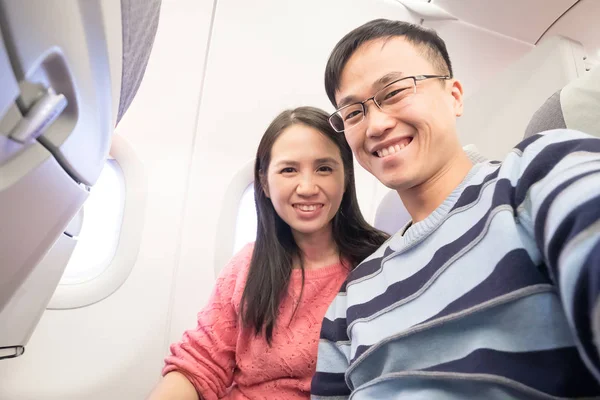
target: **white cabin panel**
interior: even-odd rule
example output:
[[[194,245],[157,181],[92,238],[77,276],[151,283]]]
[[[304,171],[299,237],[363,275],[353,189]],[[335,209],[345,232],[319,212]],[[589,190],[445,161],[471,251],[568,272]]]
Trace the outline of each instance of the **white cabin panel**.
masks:
[[[533,45],[513,38],[460,21],[426,21],[424,25],[437,31],[446,43],[453,67],[455,77],[463,83],[464,96],[468,97],[479,89],[481,85],[492,79],[498,73],[532,49]]]

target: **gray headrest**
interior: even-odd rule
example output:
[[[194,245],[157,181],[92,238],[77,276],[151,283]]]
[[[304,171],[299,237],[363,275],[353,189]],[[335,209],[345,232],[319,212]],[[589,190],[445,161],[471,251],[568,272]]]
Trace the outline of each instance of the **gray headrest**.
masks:
[[[123,55],[122,68],[122,82],[117,122],[119,121],[133,100],[143,78],[154,40],[159,20],[161,0],[121,0],[122,16]]]
[[[526,138],[544,131],[555,129],[562,129],[566,128],[566,123],[565,123],[560,102],[560,96],[561,90],[560,90],[554,94],[535,112],[527,127],[526,128],[524,137]]]
[[[577,130],[600,137],[600,91],[600,67],[599,65],[552,95],[533,115],[525,131],[525,138],[548,130],[565,128]]]
[[[379,229],[391,235],[393,235],[401,229],[412,219],[398,194],[395,190],[390,190],[384,197],[377,209],[375,219],[374,226]]]

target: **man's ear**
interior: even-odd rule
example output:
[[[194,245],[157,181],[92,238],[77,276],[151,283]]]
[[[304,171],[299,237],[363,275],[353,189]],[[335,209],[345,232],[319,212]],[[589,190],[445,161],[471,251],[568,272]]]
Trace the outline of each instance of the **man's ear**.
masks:
[[[453,106],[455,114],[458,117],[463,114],[463,88],[461,82],[455,79],[451,79],[451,94],[453,98]]]

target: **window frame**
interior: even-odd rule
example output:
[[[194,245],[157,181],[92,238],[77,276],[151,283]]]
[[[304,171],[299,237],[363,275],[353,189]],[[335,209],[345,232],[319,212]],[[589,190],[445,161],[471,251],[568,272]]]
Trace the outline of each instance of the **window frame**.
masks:
[[[254,200],[254,182],[251,182],[244,190],[241,195],[238,204],[236,219],[236,223],[233,234],[233,254],[239,251],[248,243],[255,241],[256,238],[257,216]],[[254,227],[252,240],[240,242],[238,244],[238,239],[241,237],[239,229],[241,228],[239,224],[242,210],[243,201],[248,192],[251,192],[252,196],[250,196],[252,208],[252,215],[254,218]]]
[[[78,283],[59,283],[46,309],[71,309],[89,306],[105,299],[114,293],[128,278],[138,257],[145,217],[146,205],[147,181],[143,166],[130,145],[122,136],[115,134],[112,139],[110,154],[117,162],[123,173],[123,178],[125,182],[125,198],[120,235],[114,256],[108,266],[97,276],[92,279]]]
[[[215,259],[214,270],[215,276],[219,276],[220,272],[230,260],[234,253],[235,235],[237,225],[238,213],[242,196],[249,185],[254,182],[254,160],[250,160],[235,174],[227,188],[222,204],[221,212],[218,221],[218,226],[216,236]]]
[[[120,201],[122,208],[118,211],[118,215],[111,215],[106,217],[111,218],[118,218],[117,224],[118,226],[118,233],[117,237],[113,238],[112,246],[109,250],[110,254],[100,254],[103,256],[111,258],[105,260],[105,265],[92,269],[83,267],[83,273],[78,274],[79,271],[72,272],[67,278],[66,275],[71,264],[74,260],[78,246],[81,246],[83,235],[84,221],[86,220],[86,216],[91,215],[89,207],[90,198],[94,195],[93,188],[88,198],[77,214],[74,218],[78,220],[76,223],[80,227],[74,235],[69,237],[76,242],[58,285],[70,285],[82,283],[94,279],[104,271],[110,264],[114,258],[120,237],[123,219],[126,186],[123,171],[117,160],[111,157],[105,162],[105,166],[97,183],[98,183],[107,169],[113,169],[115,164],[121,192],[121,197]],[[83,259],[79,259],[79,264],[76,269],[80,270]],[[99,254],[94,254],[91,258]]]

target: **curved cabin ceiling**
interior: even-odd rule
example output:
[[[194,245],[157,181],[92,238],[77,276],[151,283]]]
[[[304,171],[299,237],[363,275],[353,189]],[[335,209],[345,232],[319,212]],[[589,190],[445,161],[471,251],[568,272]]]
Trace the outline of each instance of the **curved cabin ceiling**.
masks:
[[[556,35],[563,35],[580,42],[584,45],[589,57],[593,58],[596,62],[600,62],[600,29],[599,25],[600,17],[600,0],[581,0],[551,27],[545,32],[544,38]]]
[[[600,1],[596,0],[503,0],[499,1],[483,0],[421,0],[434,4],[464,22],[531,44],[536,44],[545,37],[557,35],[563,35],[582,43],[590,56],[596,60],[600,60],[600,30],[597,23],[600,18]]]
[[[499,1],[479,0],[431,0],[430,2],[442,8],[462,21],[532,44],[536,43],[546,30],[552,24],[566,11],[579,0],[503,0]]]

